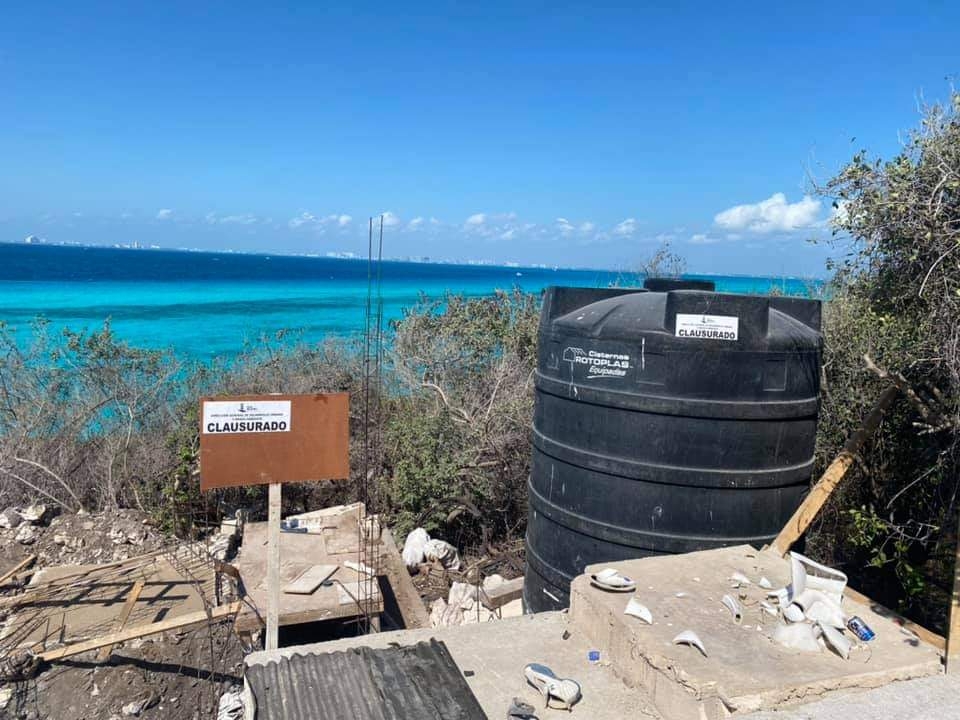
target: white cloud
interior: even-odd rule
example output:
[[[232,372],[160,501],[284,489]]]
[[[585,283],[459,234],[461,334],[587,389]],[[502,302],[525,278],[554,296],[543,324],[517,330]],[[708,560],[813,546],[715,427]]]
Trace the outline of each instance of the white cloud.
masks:
[[[288,226],[292,229],[297,229],[303,226],[316,224],[319,219],[311,213],[305,211],[298,215],[288,221]]]
[[[431,225],[437,226],[436,225],[441,225],[441,221],[435,217],[431,217],[429,221]]]
[[[407,229],[411,231],[415,231],[421,227],[425,221],[423,217],[418,216],[412,219],[407,225]]]
[[[596,226],[593,222],[586,221],[581,223],[579,227],[579,232],[586,234],[591,232],[595,230]]]
[[[398,225],[401,223],[401,219],[396,214],[388,210],[380,213],[384,227],[393,227]]]
[[[470,226],[479,226],[484,224],[486,220],[486,213],[475,213],[466,219],[465,225]]]
[[[244,214],[240,215],[232,215],[219,218],[219,223],[224,224],[231,224],[250,225],[258,222],[258,218],[251,214]]]
[[[556,219],[557,230],[558,229],[562,235],[567,236],[571,235],[575,231],[575,227],[565,218],[561,217]]]
[[[789,203],[783,193],[775,193],[769,198],[757,203],[734,206],[717,214],[714,219],[717,225],[729,230],[747,230],[760,233],[780,231],[787,232],[809,227],[817,223],[821,202],[806,195],[797,203]]]
[[[624,237],[632,236],[637,231],[638,225],[638,221],[634,218],[631,217],[624,220],[616,225],[612,230],[613,234]]]
[[[159,210],[156,215],[156,219],[161,220],[166,220],[172,218],[173,213],[172,209],[165,208]]]
[[[703,233],[699,233],[691,235],[689,242],[692,244],[711,244],[716,243],[720,241],[720,239]]]
[[[511,240],[515,237],[516,233],[516,228],[510,228],[500,234],[500,239],[507,240]]]
[[[328,227],[332,227],[342,229],[347,227],[352,221],[352,217],[348,215],[335,213],[324,216],[318,216],[308,211],[302,211],[300,214],[290,219],[287,224],[289,228],[296,230],[300,228],[309,228],[323,234]],[[229,216],[219,220],[221,223],[230,221],[237,222],[241,222],[244,220],[230,220],[234,217],[241,218],[251,218],[255,216],[246,215],[248,216]]]

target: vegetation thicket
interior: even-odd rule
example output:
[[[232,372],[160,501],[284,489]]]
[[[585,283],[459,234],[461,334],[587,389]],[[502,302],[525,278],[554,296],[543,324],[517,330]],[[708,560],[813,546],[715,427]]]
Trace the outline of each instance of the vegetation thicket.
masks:
[[[360,485],[401,534],[419,525],[462,546],[481,547],[520,539],[524,530],[539,298],[517,292],[501,292],[492,297],[423,299],[387,330],[380,383],[373,383],[371,401],[366,407],[363,339],[339,339],[308,347],[280,334],[228,362],[187,369],[170,353],[133,349],[115,337],[108,324],[95,332],[53,334],[39,322],[26,342],[8,327],[0,330],[0,507],[40,499],[69,511],[126,506],[142,508],[169,530],[188,535],[237,507],[263,508],[261,488],[223,490],[201,496],[197,484],[198,397],[213,394],[351,392],[352,482],[290,486],[284,495],[292,510],[354,499]],[[921,124],[892,161],[873,160],[861,152],[819,191],[834,200],[834,235],[847,252],[839,261],[826,305],[822,408],[817,447],[818,469],[824,469],[888,384],[899,385],[903,396],[807,537],[807,553],[847,571],[856,587],[934,627],[942,627],[957,535],[958,441],[960,426],[960,95],[954,95],[949,106],[926,107]],[[666,247],[643,265],[646,272],[681,273],[683,260]]]
[[[919,127],[906,137],[901,152],[890,160],[874,159],[862,151],[819,191],[833,200],[835,244],[846,251],[836,264],[831,299],[825,306],[825,362],[818,450],[823,462],[833,456],[885,387],[895,383],[903,392],[854,472],[835,495],[809,539],[812,551],[856,576],[860,589],[937,627],[943,627],[946,597],[952,587],[954,550],[957,542],[958,441],[960,433],[960,94],[952,93],[949,103],[924,107]]]

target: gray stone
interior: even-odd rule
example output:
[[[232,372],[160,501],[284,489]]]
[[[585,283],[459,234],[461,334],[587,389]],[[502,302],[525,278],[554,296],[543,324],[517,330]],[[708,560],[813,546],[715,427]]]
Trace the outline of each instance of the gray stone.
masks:
[[[15,508],[10,507],[0,512],[0,528],[12,529],[17,527],[24,521]]]
[[[159,698],[155,693],[151,692],[144,697],[122,706],[121,711],[123,715],[130,716],[138,716],[147,709],[151,707],[159,702]]]
[[[20,514],[24,521],[34,524],[40,524],[48,517],[48,506],[38,503],[29,506],[20,511]]]
[[[20,527],[14,539],[21,544],[28,545],[33,544],[36,540],[39,534],[35,527],[28,524],[22,524]]]

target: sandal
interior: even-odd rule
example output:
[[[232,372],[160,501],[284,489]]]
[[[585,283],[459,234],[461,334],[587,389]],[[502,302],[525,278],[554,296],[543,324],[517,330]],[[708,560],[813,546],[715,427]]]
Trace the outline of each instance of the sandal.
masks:
[[[536,663],[525,665],[524,674],[528,682],[545,697],[545,707],[549,708],[551,700],[556,700],[562,705],[564,709],[571,710],[572,706],[581,698],[581,686],[573,680],[558,678],[552,670],[544,665]]]
[[[636,588],[636,582],[625,576],[615,569],[611,568],[606,568],[597,573],[590,576],[592,585],[601,589],[614,592],[633,592]]]

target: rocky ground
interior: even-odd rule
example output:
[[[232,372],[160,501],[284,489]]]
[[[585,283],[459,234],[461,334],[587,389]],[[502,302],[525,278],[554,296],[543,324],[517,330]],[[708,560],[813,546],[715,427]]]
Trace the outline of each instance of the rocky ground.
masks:
[[[147,720],[197,720],[217,717],[217,705],[222,694],[242,682],[242,651],[228,624],[180,633],[171,633],[129,642],[114,649],[110,662],[96,663],[93,652],[42,668],[40,673],[30,681],[0,685],[0,717],[21,720],[124,720],[135,716]],[[88,515],[59,514],[20,507],[22,516],[11,509],[0,511],[0,575],[31,554],[38,556],[34,568],[101,563],[122,560],[155,550],[172,541],[154,528],[143,514],[130,510]],[[0,595],[17,592],[15,586],[0,588]]]

